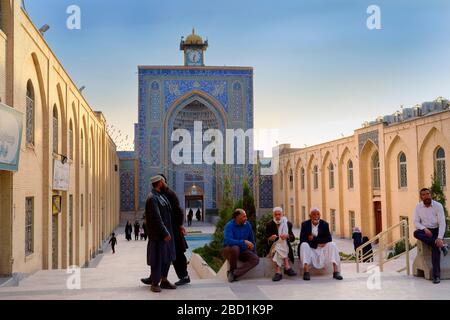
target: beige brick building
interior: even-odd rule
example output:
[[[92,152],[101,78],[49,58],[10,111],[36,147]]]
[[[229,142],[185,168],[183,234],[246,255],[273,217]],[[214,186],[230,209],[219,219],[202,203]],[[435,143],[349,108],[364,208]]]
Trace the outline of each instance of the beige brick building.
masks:
[[[23,128],[18,171],[0,170],[0,275],[10,275],[14,273],[29,273],[41,269],[64,268],[70,265],[83,265],[98,253],[99,249],[119,222],[119,186],[116,147],[106,131],[106,121],[102,113],[93,111],[29,17],[20,6],[20,0],[0,0],[0,98],[2,103],[23,113]],[[68,186],[55,188],[54,175],[54,166],[63,164],[67,158],[68,168]]]
[[[350,238],[353,225],[360,227],[364,235],[371,237],[406,218],[412,226],[414,209],[419,199],[419,190],[423,187],[431,187],[432,176],[435,171],[444,188],[445,196],[450,200],[450,193],[448,187],[449,177],[450,133],[450,117],[449,102],[439,97],[437,100],[403,110],[390,116],[381,117],[370,123],[366,123],[351,136],[310,147],[298,149],[291,148],[288,144],[279,146],[279,170],[273,180],[274,205],[283,206],[289,218],[296,226],[309,217],[310,207],[317,207],[321,210],[323,218],[330,222],[333,233],[339,237]],[[410,229],[410,237],[414,230],[413,225]]]

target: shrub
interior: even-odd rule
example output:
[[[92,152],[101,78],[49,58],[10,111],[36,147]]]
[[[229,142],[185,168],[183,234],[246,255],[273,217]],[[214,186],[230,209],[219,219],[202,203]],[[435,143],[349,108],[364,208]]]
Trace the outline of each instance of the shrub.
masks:
[[[271,219],[272,221],[272,216],[273,216],[271,212],[268,212],[259,219],[257,223],[256,233],[255,238],[256,236],[256,251],[258,256],[261,257],[265,257],[269,252],[270,248],[267,241],[265,237],[266,225]]]

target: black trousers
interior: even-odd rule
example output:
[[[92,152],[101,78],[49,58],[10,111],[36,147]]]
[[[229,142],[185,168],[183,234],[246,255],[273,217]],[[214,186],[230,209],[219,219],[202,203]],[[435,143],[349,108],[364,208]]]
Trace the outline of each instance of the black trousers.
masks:
[[[151,266],[151,273],[150,277],[153,285],[158,285],[160,282],[162,277],[166,279],[168,275],[170,267],[170,262],[166,264],[164,264],[158,263],[154,265]]]
[[[436,278],[436,277],[440,277],[440,261],[441,249],[436,246],[435,242],[438,236],[439,228],[434,228],[436,229],[429,229],[432,233],[432,237],[428,237],[423,230],[416,230],[414,233],[414,237],[419,240],[423,242],[429,246],[431,246],[432,254],[433,277]]]
[[[177,275],[179,279],[180,279],[184,278],[188,276],[187,265],[187,259],[184,253],[180,248],[176,246],[176,259],[173,263],[174,268]]]

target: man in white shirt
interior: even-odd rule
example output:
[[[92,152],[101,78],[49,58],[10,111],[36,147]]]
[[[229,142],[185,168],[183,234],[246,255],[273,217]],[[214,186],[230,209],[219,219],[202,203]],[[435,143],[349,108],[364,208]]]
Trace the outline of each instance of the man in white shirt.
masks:
[[[448,248],[443,240],[446,228],[445,214],[444,213],[443,206],[438,202],[432,200],[431,191],[424,187],[420,192],[421,202],[416,207],[414,215],[414,222],[416,229],[414,233],[414,237],[432,247],[433,284],[440,283],[440,253],[443,252],[445,257],[448,253]]]

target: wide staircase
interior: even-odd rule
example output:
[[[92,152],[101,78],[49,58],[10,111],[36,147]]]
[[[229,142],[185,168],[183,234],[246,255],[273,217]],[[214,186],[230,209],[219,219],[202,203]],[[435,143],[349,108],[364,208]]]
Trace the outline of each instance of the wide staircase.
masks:
[[[147,276],[149,271],[145,259],[146,242],[142,241],[126,241],[120,233],[115,255],[108,250],[99,256],[99,262],[90,267],[80,269],[80,289],[76,288],[75,278],[65,270],[48,270],[40,271],[20,281],[19,286],[9,287],[0,287],[0,299],[120,299],[139,300],[161,299],[176,300],[206,299],[249,300],[278,300],[343,299],[348,300],[361,299],[365,300],[384,299],[445,299],[450,291],[450,282],[443,282],[437,287],[431,285],[429,281],[411,276],[411,261],[415,254],[415,249],[411,250],[409,244],[407,223],[403,221],[381,233],[359,248],[354,258],[342,262],[343,281],[337,281],[331,278],[331,270],[324,270],[312,273],[311,281],[302,281],[300,267],[296,261],[299,276],[293,277],[284,276],[280,282],[271,281],[273,271],[270,260],[266,258],[252,271],[238,282],[230,283],[226,281],[226,265],[217,274],[212,270],[194,254],[189,264],[189,271],[192,283],[174,290],[164,290],[159,294],[151,293],[148,287],[140,283],[140,278]],[[394,257],[388,257],[391,247],[403,240],[406,245],[405,252]],[[172,267],[168,278],[173,282],[178,280]],[[372,245],[372,253],[364,255],[363,250],[368,244]],[[373,258],[373,262],[364,262],[368,258]]]

